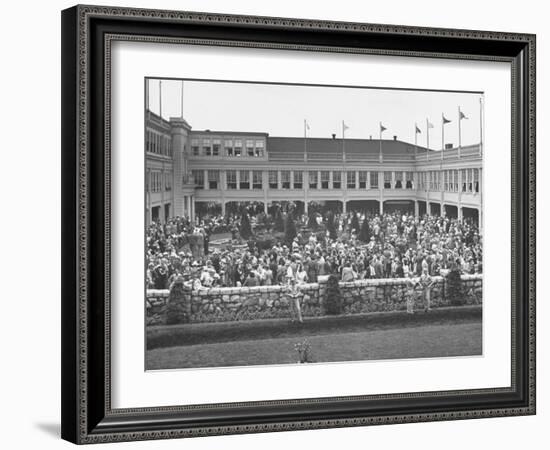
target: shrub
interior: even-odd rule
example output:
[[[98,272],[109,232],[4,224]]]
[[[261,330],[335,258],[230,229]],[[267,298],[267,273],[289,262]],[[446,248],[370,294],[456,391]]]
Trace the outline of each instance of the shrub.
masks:
[[[334,240],[338,239],[337,238],[337,234],[336,227],[334,220],[334,214],[330,213],[327,218],[327,229],[329,232],[329,237]]]
[[[342,313],[343,307],[343,297],[339,287],[338,277],[335,275],[330,275],[327,281],[326,294],[326,299],[324,305],[326,314],[333,315],[337,315]]]
[[[185,305],[190,299],[190,289],[184,285],[182,278],[177,278],[171,286],[168,301],[165,312],[166,316],[166,324],[169,325],[187,323],[190,321],[189,313]]]
[[[370,228],[367,217],[365,217],[364,221],[363,221],[359,235],[359,240],[363,241],[364,242],[369,242],[371,237],[371,233]]]
[[[316,231],[318,227],[317,218],[317,214],[314,212],[310,212],[309,215],[307,226],[307,228],[312,229],[310,230]]]
[[[275,218],[275,222],[274,227],[275,231],[283,232],[285,227],[283,217],[280,209],[278,209]]]
[[[285,239],[289,245],[291,244],[294,239],[297,235],[296,226],[293,219],[291,214],[287,214],[285,228]]]
[[[449,271],[446,277],[447,291],[447,295],[446,295],[449,300],[451,305],[458,306],[465,304],[465,299],[462,293],[462,287],[460,271],[455,267]]]
[[[294,347],[298,354],[299,362],[300,363],[308,363],[313,362],[311,358],[311,346],[308,340],[306,339],[302,342],[297,343]]]
[[[350,233],[353,229],[357,233],[359,233],[360,230],[359,221],[357,214],[354,213],[351,222],[351,228]]]
[[[252,236],[252,231],[248,215],[247,213],[243,213],[241,220],[240,229],[240,234],[242,238],[242,239],[247,240]]]

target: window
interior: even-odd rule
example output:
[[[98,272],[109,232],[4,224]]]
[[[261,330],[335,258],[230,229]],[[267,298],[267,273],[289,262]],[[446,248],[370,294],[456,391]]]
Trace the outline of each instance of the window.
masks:
[[[355,189],[356,187],[356,175],[355,171],[348,171],[346,176],[347,188],[350,189]],[[366,177],[365,179],[365,184],[366,182]]]
[[[165,174],[165,181],[164,179],[165,187],[165,191],[171,191],[172,187],[172,173],[170,172],[166,173]]]
[[[204,181],[205,183],[204,176],[204,171],[202,170],[192,170],[193,178],[194,176],[195,184],[197,189],[204,189]]]
[[[218,189],[219,183],[219,170],[208,170],[208,185],[209,189]]]
[[[261,189],[263,188],[262,177],[262,171],[255,170],[254,172],[253,170],[253,179],[252,181],[253,185],[253,189]]]
[[[368,187],[368,172],[366,171],[359,171],[358,182],[358,187],[361,189],[367,189]]]
[[[309,171],[309,188],[312,189],[317,189],[318,181],[318,172],[316,171]]]
[[[203,154],[207,156],[211,156],[212,152],[211,144],[211,140],[209,139],[203,139],[202,143],[203,153]]]
[[[233,156],[233,141],[231,140],[225,140],[225,145],[224,143],[225,151],[225,155],[228,156]]]
[[[459,192],[459,170],[453,170],[454,176],[454,178],[453,183],[454,181],[453,187],[453,191],[455,192]]]
[[[468,171],[466,169],[462,169],[461,172],[461,192],[466,192],[467,190],[467,175]]]
[[[199,140],[197,139],[192,139],[191,144],[192,153],[194,156],[198,156],[200,155]]]
[[[293,185],[294,189],[302,189],[303,187],[303,172],[301,171],[294,171],[293,176],[294,180],[293,181]]]
[[[342,185],[342,172],[338,171],[334,172],[333,173],[333,189],[341,189]]]
[[[269,188],[272,189],[278,189],[278,171],[274,170],[270,170],[269,173]]]
[[[413,176],[413,172],[406,172],[406,189],[413,189],[414,185]]]
[[[445,191],[449,191],[449,170],[448,172],[447,170],[443,172],[444,178],[444,189]]]
[[[330,172],[328,171],[321,171],[321,189],[327,189],[329,188]]]
[[[474,171],[474,191],[475,193],[479,193],[479,169],[473,169]]]
[[[281,185],[282,189],[290,189],[290,171],[288,170],[284,170],[282,171],[281,172]]]
[[[227,170],[226,173],[226,179],[227,189],[237,189],[237,185],[236,170]]]
[[[258,157],[262,157],[264,152],[264,143],[262,140],[258,140],[256,141],[255,150],[255,155]]]
[[[239,156],[239,158],[242,154],[242,141],[240,140],[235,140],[234,149],[234,156]]]
[[[399,171],[396,171],[395,174],[395,189],[402,189],[403,187],[403,172]]]
[[[250,189],[250,172],[247,170],[242,170],[240,171],[240,175],[239,188],[242,189]]]
[[[468,192],[473,192],[473,169],[470,169],[466,172],[468,172]]]
[[[384,174],[384,189],[391,189],[392,172],[388,171],[385,171]]]
[[[213,140],[212,151],[212,155],[215,156],[219,156],[220,154],[221,140],[219,139],[215,139]]]
[[[370,172],[370,188],[374,189],[378,189],[379,188],[378,173],[379,172]]]
[[[246,140],[246,148],[247,156],[252,157],[254,156],[254,141],[252,140]]]

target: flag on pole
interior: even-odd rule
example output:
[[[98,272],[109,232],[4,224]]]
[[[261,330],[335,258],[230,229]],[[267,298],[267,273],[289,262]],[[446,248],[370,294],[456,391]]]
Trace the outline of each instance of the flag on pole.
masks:
[[[310,128],[309,124],[305,118],[304,120],[305,128],[306,130],[310,130]]]
[[[432,128],[434,128],[434,125],[430,122],[428,118],[426,118],[426,146],[429,151],[430,146],[429,143],[429,130]],[[427,150],[426,155],[426,159],[428,159],[428,155],[429,153]]]
[[[345,166],[346,157],[345,144],[345,131],[350,128],[348,127],[342,119],[342,159]]]
[[[345,131],[349,129],[349,126],[346,125],[344,121],[342,121],[342,127],[343,137],[345,132]]]
[[[416,122],[415,124],[415,138],[414,136],[415,145],[414,150],[415,158],[416,160],[417,152],[417,138],[418,134],[421,134],[421,131]]]
[[[461,120],[465,119],[469,119],[468,118],[461,110],[460,106],[458,106],[458,123],[457,121],[458,129],[458,156],[460,159],[461,155],[461,149],[462,145],[461,136]]]
[[[444,126],[445,125],[451,122],[452,121],[446,118],[445,117],[443,112],[442,114],[442,142],[441,155],[441,159],[443,159],[443,152],[445,149]]]
[[[382,163],[383,161],[382,141],[382,134],[387,128],[383,126],[381,122],[379,122],[380,139],[379,140],[379,162]]]

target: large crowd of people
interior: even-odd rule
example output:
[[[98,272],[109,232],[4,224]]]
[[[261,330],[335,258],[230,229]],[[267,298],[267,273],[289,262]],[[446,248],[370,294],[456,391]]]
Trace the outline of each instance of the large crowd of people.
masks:
[[[342,282],[373,278],[400,278],[442,275],[453,269],[470,274],[482,272],[482,239],[476,223],[470,219],[462,220],[438,216],[418,216],[397,212],[376,215],[353,212],[334,214],[330,212],[316,213],[314,228],[311,216],[297,215],[295,219],[296,233],[292,240],[282,233],[270,241],[267,247],[256,239],[243,239],[238,235],[243,220],[249,222],[254,230],[262,223],[268,223],[267,218],[245,212],[233,215],[209,215],[193,222],[183,216],[170,219],[164,224],[154,223],[148,227],[146,235],[147,243],[147,289],[167,289],[177,277],[183,277],[186,284],[194,289],[217,286],[260,286],[264,285],[317,282],[320,277],[335,274]],[[226,236],[225,241],[212,244],[211,239]]]

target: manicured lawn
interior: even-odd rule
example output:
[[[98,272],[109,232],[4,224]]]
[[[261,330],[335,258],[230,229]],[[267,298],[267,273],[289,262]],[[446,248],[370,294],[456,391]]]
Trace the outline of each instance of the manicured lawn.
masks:
[[[311,319],[303,325],[293,324],[283,321],[261,321],[223,324],[206,324],[171,327],[159,327],[148,331],[148,341],[154,342],[146,353],[146,365],[148,369],[164,369],[297,363],[299,357],[293,345],[307,339],[311,346],[312,362],[326,362],[454,356],[480,355],[482,351],[482,326],[480,309],[460,310],[418,315],[411,317],[402,314],[359,317],[354,316]]]

